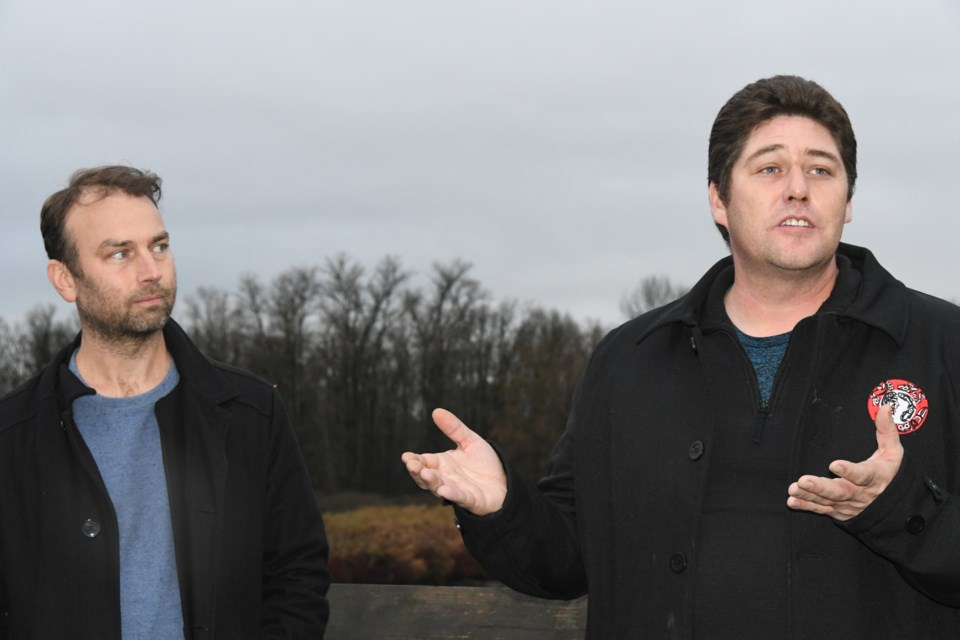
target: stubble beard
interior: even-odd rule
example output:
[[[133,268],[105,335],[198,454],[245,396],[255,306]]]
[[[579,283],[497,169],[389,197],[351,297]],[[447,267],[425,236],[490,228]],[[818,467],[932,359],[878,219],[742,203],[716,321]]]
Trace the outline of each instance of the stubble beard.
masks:
[[[839,237],[836,242],[825,242],[819,245],[802,249],[787,247],[779,253],[769,257],[768,261],[780,273],[800,278],[815,276],[830,268],[831,263],[835,260],[835,256],[839,243]]]
[[[100,341],[118,346],[136,346],[145,342],[162,330],[169,319],[176,300],[176,285],[175,280],[171,287],[164,287],[156,284],[142,289],[134,295],[118,301],[118,297],[90,282],[84,282],[75,303],[82,327],[88,334],[92,334]],[[163,301],[149,308],[138,308],[136,301],[148,296],[160,296]]]

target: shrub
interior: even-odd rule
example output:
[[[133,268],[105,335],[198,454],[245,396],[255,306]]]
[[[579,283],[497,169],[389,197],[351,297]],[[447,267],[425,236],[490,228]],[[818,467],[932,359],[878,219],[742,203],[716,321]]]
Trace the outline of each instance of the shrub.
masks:
[[[487,579],[482,570],[466,549],[454,524],[452,510],[442,506],[407,505],[403,506],[370,506],[348,511],[326,514],[325,520],[330,548],[330,568],[334,582],[447,585]]]

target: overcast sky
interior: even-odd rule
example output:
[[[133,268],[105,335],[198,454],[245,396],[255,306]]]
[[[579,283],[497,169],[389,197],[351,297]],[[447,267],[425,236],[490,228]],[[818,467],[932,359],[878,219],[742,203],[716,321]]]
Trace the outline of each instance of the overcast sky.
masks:
[[[846,106],[858,137],[860,177],[845,241],[870,247],[886,267],[909,286],[949,298],[960,298],[960,179],[960,1],[938,0],[789,3],[701,0],[682,2],[517,0],[253,1],[0,0],[0,186],[3,226],[1,318],[16,322],[36,304],[61,303],[47,281],[37,218],[42,201],[80,167],[123,162],[158,172],[164,179],[163,211],[177,261],[182,300],[203,285],[234,291],[242,273],[256,273],[264,283],[291,267],[317,265],[342,252],[370,268],[388,254],[423,276],[434,262],[464,259],[495,300],[516,299],[611,325],[620,321],[620,298],[643,277],[660,273],[689,286],[726,250],[710,219],[706,196],[706,146],[712,119],[731,94],[757,78],[785,72],[818,80]]]

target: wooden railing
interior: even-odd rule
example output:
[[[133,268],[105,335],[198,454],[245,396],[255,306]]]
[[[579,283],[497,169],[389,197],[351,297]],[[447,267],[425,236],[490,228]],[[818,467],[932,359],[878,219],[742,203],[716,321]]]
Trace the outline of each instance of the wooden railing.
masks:
[[[544,600],[522,595],[502,586],[480,587],[444,587],[358,584],[333,584],[328,594],[331,612],[326,638],[330,640],[448,640],[578,640],[584,637],[586,614],[586,597],[572,601]]]

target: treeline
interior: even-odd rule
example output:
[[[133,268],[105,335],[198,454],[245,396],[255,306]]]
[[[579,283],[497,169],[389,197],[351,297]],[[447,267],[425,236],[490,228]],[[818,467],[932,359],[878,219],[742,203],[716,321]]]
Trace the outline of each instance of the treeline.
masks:
[[[53,305],[37,306],[28,312],[22,324],[10,324],[0,317],[0,394],[5,393],[25,381],[50,362],[54,355],[74,337],[79,329],[79,322],[74,318],[65,321],[57,319],[57,308]]]
[[[459,262],[434,266],[427,284],[417,287],[397,259],[385,258],[370,271],[343,256],[319,266],[289,269],[266,286],[255,276],[242,277],[236,292],[203,287],[186,299],[174,314],[208,357],[251,370],[278,386],[319,492],[357,491],[390,495],[413,490],[399,459],[404,450],[431,451],[450,447],[430,421],[430,412],[439,405],[451,409],[474,429],[500,443],[523,474],[536,479],[543,471],[550,448],[563,430],[573,389],[590,353],[606,329],[594,324],[581,326],[565,313],[537,308],[521,308],[515,303],[494,303],[489,293],[469,274],[469,265]],[[11,388],[40,368],[77,332],[76,320],[58,321],[53,306],[31,310],[22,326],[0,321],[0,391]],[[663,277],[644,280],[621,304],[625,312],[636,313],[682,293]]]

